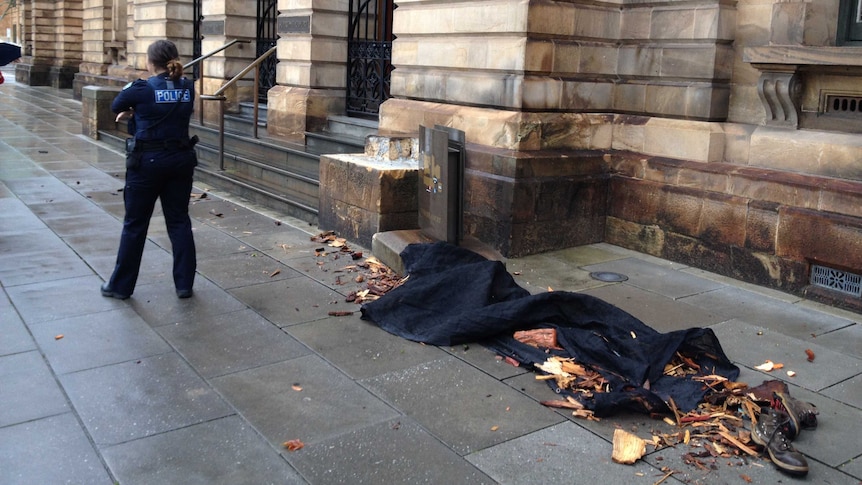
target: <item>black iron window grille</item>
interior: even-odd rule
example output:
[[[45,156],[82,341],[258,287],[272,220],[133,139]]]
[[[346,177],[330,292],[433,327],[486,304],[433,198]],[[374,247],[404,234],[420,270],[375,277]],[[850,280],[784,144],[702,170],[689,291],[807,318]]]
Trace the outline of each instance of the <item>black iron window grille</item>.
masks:
[[[277,0],[258,0],[257,13],[256,58],[264,54],[277,44],[278,37],[277,30],[277,19],[278,15],[277,4]],[[259,102],[266,103],[268,90],[276,85],[277,55],[271,55],[260,64],[259,95]]]
[[[392,17],[395,6],[392,0],[351,0],[349,9],[350,27],[348,39],[347,90],[346,110],[348,115],[375,119],[379,114],[380,105],[390,96],[390,76],[393,69],[391,61],[393,35],[392,30]]]

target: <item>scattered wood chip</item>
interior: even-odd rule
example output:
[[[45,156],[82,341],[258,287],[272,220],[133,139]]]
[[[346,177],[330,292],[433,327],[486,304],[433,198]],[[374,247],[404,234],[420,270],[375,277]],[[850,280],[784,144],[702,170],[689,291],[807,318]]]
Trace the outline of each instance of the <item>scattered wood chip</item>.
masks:
[[[301,449],[304,447],[304,443],[298,439],[292,439],[294,440],[289,440],[283,443],[283,445],[288,451],[293,452]]]
[[[550,328],[544,328],[540,329],[537,329],[514,332],[514,338],[519,341],[528,345],[538,348],[540,347],[558,350],[562,350],[557,341],[557,334],[556,329]]]
[[[541,404],[549,407],[570,409],[579,410],[584,409],[583,404],[573,400],[550,400],[548,401],[541,401]]]
[[[55,336],[55,340],[59,340],[64,338],[64,335],[63,334],[59,334]]]
[[[337,317],[353,315],[355,313],[351,311],[329,311],[328,314],[329,316],[333,316]]]
[[[303,390],[302,386],[298,383],[295,383],[291,386],[293,390],[298,392]]]
[[[718,434],[735,446],[744,452],[752,456],[759,456],[758,452],[744,444],[735,437],[731,435],[725,431],[719,431]]]
[[[633,464],[646,453],[646,442],[637,436],[622,429],[615,429],[613,436],[613,445],[612,460],[617,463],[626,464]]]
[[[269,277],[271,278],[275,276],[276,276],[282,272],[280,271],[282,270],[278,269],[270,273]]]
[[[815,358],[815,353],[810,349],[806,349],[805,352],[807,356],[807,359],[809,362],[813,362]]]
[[[499,428],[499,426],[497,425],[493,426],[492,425],[491,430],[492,432],[496,432]]]

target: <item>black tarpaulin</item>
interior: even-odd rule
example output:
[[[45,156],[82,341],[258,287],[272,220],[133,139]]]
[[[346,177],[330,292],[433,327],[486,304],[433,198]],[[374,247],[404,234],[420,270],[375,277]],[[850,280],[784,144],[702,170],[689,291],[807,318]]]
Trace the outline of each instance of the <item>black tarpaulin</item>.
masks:
[[[661,334],[624,311],[600,299],[581,293],[558,291],[532,295],[517,284],[501,262],[488,260],[474,252],[446,243],[410,244],[401,254],[408,280],[379,299],[362,306],[362,317],[374,322],[384,330],[414,341],[443,346],[478,342],[527,366],[543,362],[551,355],[571,357],[601,373],[610,382],[610,392],[596,393],[592,399],[575,396],[600,417],[624,408],[665,412],[670,397],[683,413],[695,408],[707,391],[703,384],[689,379],[663,375],[664,369],[678,351],[692,357],[705,372],[736,380],[740,371],[728,360],[711,328],[694,328]],[[555,327],[559,344],[564,350],[548,352],[519,342],[513,338],[514,331]]]

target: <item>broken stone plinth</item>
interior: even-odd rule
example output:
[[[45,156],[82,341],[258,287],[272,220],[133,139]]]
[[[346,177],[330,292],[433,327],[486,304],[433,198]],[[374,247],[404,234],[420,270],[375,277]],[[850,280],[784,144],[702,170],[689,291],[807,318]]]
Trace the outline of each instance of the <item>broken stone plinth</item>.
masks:
[[[418,228],[418,176],[420,162],[418,152],[418,139],[414,137],[390,137],[373,135],[367,138],[365,153],[325,155],[320,157],[319,227],[324,230],[332,230],[342,236],[367,248],[371,248],[373,235],[378,232]]]

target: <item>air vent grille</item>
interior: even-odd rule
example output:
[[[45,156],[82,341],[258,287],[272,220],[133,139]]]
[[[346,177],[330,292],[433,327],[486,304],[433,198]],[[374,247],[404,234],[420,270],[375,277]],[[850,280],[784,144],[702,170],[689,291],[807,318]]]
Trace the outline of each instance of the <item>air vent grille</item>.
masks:
[[[849,116],[862,118],[862,96],[831,95],[827,95],[824,112],[832,114],[839,114],[845,116]]]
[[[810,283],[814,285],[833,290],[856,297],[862,296],[862,276],[849,272],[818,265],[812,265]]]

